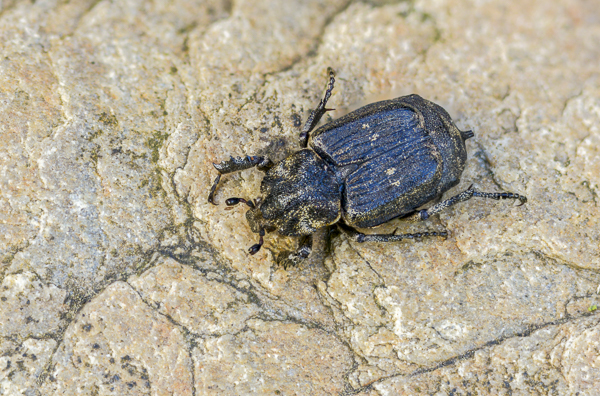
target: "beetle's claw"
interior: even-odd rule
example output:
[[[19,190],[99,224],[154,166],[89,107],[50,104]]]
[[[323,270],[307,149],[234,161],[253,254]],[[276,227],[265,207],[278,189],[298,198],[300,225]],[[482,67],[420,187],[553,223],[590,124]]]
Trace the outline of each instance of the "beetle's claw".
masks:
[[[217,204],[219,203],[215,202],[214,197],[217,186],[221,178],[221,174],[219,172],[219,174],[214,181],[209,194],[208,198],[208,202],[214,205],[219,205]]]

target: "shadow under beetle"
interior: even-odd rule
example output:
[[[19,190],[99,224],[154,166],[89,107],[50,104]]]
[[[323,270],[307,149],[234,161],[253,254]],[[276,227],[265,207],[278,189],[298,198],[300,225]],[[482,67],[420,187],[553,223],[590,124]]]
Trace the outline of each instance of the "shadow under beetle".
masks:
[[[325,107],[333,89],[335,80],[333,70],[329,68],[329,82],[323,98],[315,110],[311,112],[300,134],[300,144],[303,148],[276,164],[261,156],[237,157],[214,165],[218,173],[207,200],[215,206],[214,193],[222,175],[255,167],[266,172],[261,185],[262,199],[248,200],[240,198],[230,198],[225,201],[229,207],[243,202],[249,207],[246,217],[251,229],[260,236],[259,243],[249,248],[249,254],[255,254],[260,250],[266,232],[278,231],[282,235],[302,237],[296,252],[283,259],[286,265],[294,265],[309,256],[312,246],[312,233],[322,227],[336,224],[359,242],[388,242],[411,238],[435,236],[446,237],[448,232],[426,232],[411,234],[363,234],[353,228],[375,227],[399,216],[409,221],[422,221],[457,203],[476,197],[496,199],[518,199],[523,205],[527,200],[525,196],[508,192],[496,193],[479,192],[471,188],[428,209],[415,210],[421,206],[437,198],[458,183],[467,159],[465,141],[474,136],[473,131],[460,131],[443,108],[414,94],[367,105],[313,131],[320,118],[329,110]]]

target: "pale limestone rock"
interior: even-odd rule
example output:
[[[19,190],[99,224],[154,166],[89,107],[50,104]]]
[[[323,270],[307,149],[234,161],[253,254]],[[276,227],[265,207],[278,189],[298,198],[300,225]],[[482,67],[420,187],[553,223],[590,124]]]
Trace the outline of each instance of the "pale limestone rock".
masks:
[[[198,347],[194,349],[196,390],[201,395],[262,394],[301,394],[312,395],[339,394],[344,388],[344,379],[338,375],[351,369],[353,361],[350,353],[337,338],[318,329],[312,329],[293,323],[266,322],[261,320],[252,320],[247,322],[247,329],[236,334],[208,338],[199,343]]]

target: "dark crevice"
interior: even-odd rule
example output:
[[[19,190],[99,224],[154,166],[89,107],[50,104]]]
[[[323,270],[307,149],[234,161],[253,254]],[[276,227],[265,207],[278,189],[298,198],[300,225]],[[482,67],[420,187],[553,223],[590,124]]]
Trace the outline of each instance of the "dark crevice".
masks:
[[[275,71],[266,74],[269,75],[273,75],[288,72],[302,62],[313,63],[308,60],[316,58],[319,52],[319,48],[323,45],[323,39],[324,33],[330,25],[337,17],[345,12],[353,3],[353,1],[346,1],[346,4],[341,5],[339,9],[326,18],[318,34],[314,40],[312,46],[304,54],[300,54],[291,61],[290,64]]]
[[[348,240],[349,247],[350,245],[354,251],[360,258],[370,269],[373,273],[377,275],[381,282],[381,286],[386,287],[385,281],[383,277],[375,270],[371,264],[350,242],[350,240]]]
[[[541,251],[535,250],[530,251],[541,261],[547,264],[550,260],[554,266],[564,266],[569,268],[576,272],[579,277],[589,281],[593,283],[598,282],[593,279],[587,278],[583,272],[590,272],[594,274],[600,274],[600,269],[592,268],[583,268],[557,257],[554,257]]]
[[[157,307],[143,296],[141,292],[128,282],[126,282],[131,289],[133,291],[137,294],[143,303],[151,310],[155,312],[160,316],[164,318],[175,327],[181,329],[183,335],[187,346],[187,350],[190,361],[191,387],[193,396],[196,396],[195,379],[195,371],[193,355],[193,349],[196,345],[193,341],[195,335],[184,325],[175,320],[172,316],[161,312],[158,307]]]
[[[258,286],[257,287],[251,279],[245,279],[249,287],[241,287],[234,279],[235,271],[230,270],[231,266],[224,263],[223,259],[219,259],[220,255],[212,247],[202,242],[197,245],[202,246],[203,250],[210,252],[215,264],[217,264],[216,270],[202,268],[197,265],[196,259],[191,256],[191,250],[183,254],[179,253],[175,254],[174,251],[183,246],[170,247],[169,249],[160,249],[159,253],[176,261],[181,264],[190,266],[205,276],[211,274],[214,275],[209,280],[227,285],[247,297],[247,303],[253,303],[263,312],[256,317],[266,321],[271,321],[275,320],[283,322],[287,322],[300,324],[308,328],[319,329],[330,335],[334,336],[342,342],[337,333],[323,324],[317,321],[308,321],[292,313],[294,307],[281,300],[274,298],[267,292]],[[148,270],[151,266],[145,266],[142,271]],[[213,336],[221,336],[221,334],[216,334]]]
[[[72,35],[79,29],[81,21],[89,14],[90,14],[94,15],[92,13],[94,9],[98,4],[102,2],[102,0],[93,0],[88,6],[85,10],[80,16],[77,21],[75,27],[71,33],[70,35]]]

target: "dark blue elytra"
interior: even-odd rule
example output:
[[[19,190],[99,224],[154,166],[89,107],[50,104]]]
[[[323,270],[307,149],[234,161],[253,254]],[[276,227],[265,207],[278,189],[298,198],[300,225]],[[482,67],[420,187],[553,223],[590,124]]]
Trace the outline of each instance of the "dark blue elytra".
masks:
[[[343,182],[344,187],[342,197],[343,218],[347,225],[359,227],[373,227],[410,212],[440,195],[458,183],[466,161],[467,155],[464,141],[470,134],[463,136],[444,109],[416,95],[410,95],[401,98],[370,104],[316,130],[312,135],[309,144],[328,164]]]

